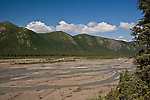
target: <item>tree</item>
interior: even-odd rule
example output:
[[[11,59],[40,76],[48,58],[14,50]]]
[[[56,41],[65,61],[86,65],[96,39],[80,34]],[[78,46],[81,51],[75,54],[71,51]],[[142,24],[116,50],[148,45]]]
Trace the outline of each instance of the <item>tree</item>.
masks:
[[[135,36],[134,40],[135,40],[136,45],[141,46],[142,46],[143,49],[141,51],[143,52],[141,52],[136,56],[135,61],[135,62],[138,66],[138,68],[136,72],[136,75],[144,81],[146,81],[147,84],[150,84],[150,0],[138,0],[138,9],[142,10],[143,16],[141,20],[132,30],[132,31],[131,35]]]
[[[108,94],[104,97],[105,99],[106,100],[115,100],[114,95],[114,91],[115,90],[111,89]]]
[[[134,39],[135,43],[137,46],[141,46],[142,48],[142,49],[137,56],[135,60],[135,61],[140,67],[145,66],[146,66],[150,65],[150,0],[138,0],[138,9],[142,10],[143,16],[139,22],[132,30],[131,36],[132,34],[135,38]]]
[[[120,79],[119,77],[120,80],[117,87],[115,91],[115,96],[114,94],[115,99],[124,100],[124,99],[127,100],[128,98],[129,93],[129,89],[128,89],[130,85],[130,75],[127,69],[126,68],[124,75],[122,72],[120,75]]]
[[[149,99],[150,91],[150,0],[138,0],[137,5],[138,3],[138,9],[142,10],[142,12],[143,16],[139,22],[132,30],[131,36],[132,34],[135,38],[134,37],[135,43],[137,46],[141,46],[142,48],[142,50],[137,54],[135,58],[135,62],[138,66],[138,67],[135,73],[135,77],[137,76],[138,78],[137,79],[142,81],[138,81],[138,86],[136,88],[138,89],[136,90],[141,90],[137,88],[139,86],[144,87],[142,88],[141,89],[143,93],[144,93],[143,98],[147,99],[148,97]]]
[[[150,46],[150,0],[138,0],[138,9],[142,10],[143,14],[143,18],[139,22],[132,30],[132,31],[131,35],[135,36],[135,41],[137,45],[146,47],[146,52],[149,52]]]

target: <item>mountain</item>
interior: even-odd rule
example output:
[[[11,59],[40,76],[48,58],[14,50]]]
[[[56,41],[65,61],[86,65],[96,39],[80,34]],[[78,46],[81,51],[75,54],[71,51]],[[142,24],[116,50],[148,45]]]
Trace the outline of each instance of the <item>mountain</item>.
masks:
[[[137,50],[132,44],[127,42],[115,40],[113,39],[104,38],[96,36],[93,36],[85,34],[81,34],[74,36],[72,36],[66,33],[61,31],[57,31],[49,33],[36,33],[23,27],[20,27],[13,24],[7,21],[3,22],[0,22],[0,55],[3,56],[17,56],[21,55],[24,56],[31,55],[29,56],[35,55],[39,56],[44,55],[62,55],[75,56],[75,55],[79,56],[86,55],[84,56],[91,55],[103,56],[110,55],[130,55],[134,54]]]

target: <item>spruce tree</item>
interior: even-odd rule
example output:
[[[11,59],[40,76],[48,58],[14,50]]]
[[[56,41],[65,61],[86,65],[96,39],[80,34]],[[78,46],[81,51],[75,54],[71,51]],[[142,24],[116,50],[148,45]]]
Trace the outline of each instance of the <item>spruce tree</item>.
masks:
[[[138,9],[142,10],[143,14],[143,18],[141,18],[141,19],[137,25],[132,29],[132,33],[131,35],[135,36],[135,41],[138,46],[143,46],[145,47],[145,51],[143,52],[148,53],[150,49],[150,0],[138,0]]]
[[[143,16],[139,22],[132,30],[131,36],[132,34],[135,38],[134,37],[135,43],[137,46],[141,46],[142,48],[142,49],[135,58],[135,62],[138,66],[138,68],[136,72],[136,75],[141,79],[144,81],[150,86],[149,83],[150,85],[150,0],[138,0],[138,9],[142,10]]]

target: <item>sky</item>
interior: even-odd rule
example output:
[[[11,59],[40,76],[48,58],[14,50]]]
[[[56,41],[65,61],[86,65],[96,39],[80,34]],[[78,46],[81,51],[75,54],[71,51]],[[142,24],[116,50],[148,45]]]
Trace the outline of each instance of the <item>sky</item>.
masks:
[[[43,33],[55,31],[62,31],[66,32],[71,35],[84,34],[86,34],[103,37],[130,41],[134,38],[129,34],[131,33],[130,28],[137,24],[139,20],[142,16],[141,11],[137,9],[137,3],[136,5],[137,0],[0,0],[0,22],[7,21],[13,22],[12,23],[22,27],[25,27],[38,33]]]

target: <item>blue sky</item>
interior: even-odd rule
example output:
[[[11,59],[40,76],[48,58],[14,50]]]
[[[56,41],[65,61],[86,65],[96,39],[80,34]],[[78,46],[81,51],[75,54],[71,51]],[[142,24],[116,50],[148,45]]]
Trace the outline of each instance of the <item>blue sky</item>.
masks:
[[[5,21],[9,21],[19,26],[26,27],[37,32],[45,32],[50,31],[61,30],[71,34],[71,35],[75,35],[80,33],[84,33],[92,35],[100,36],[117,39],[119,37],[121,38],[119,39],[131,40],[132,38],[130,35],[130,31],[127,26],[132,26],[138,22],[142,15],[141,16],[141,11],[140,11],[135,7],[137,7],[136,2],[138,0],[0,0],[0,22]],[[87,25],[91,22],[95,23],[93,26],[93,23],[91,27]],[[101,27],[103,27],[106,29],[101,29]],[[122,26],[121,24],[122,21]]]

